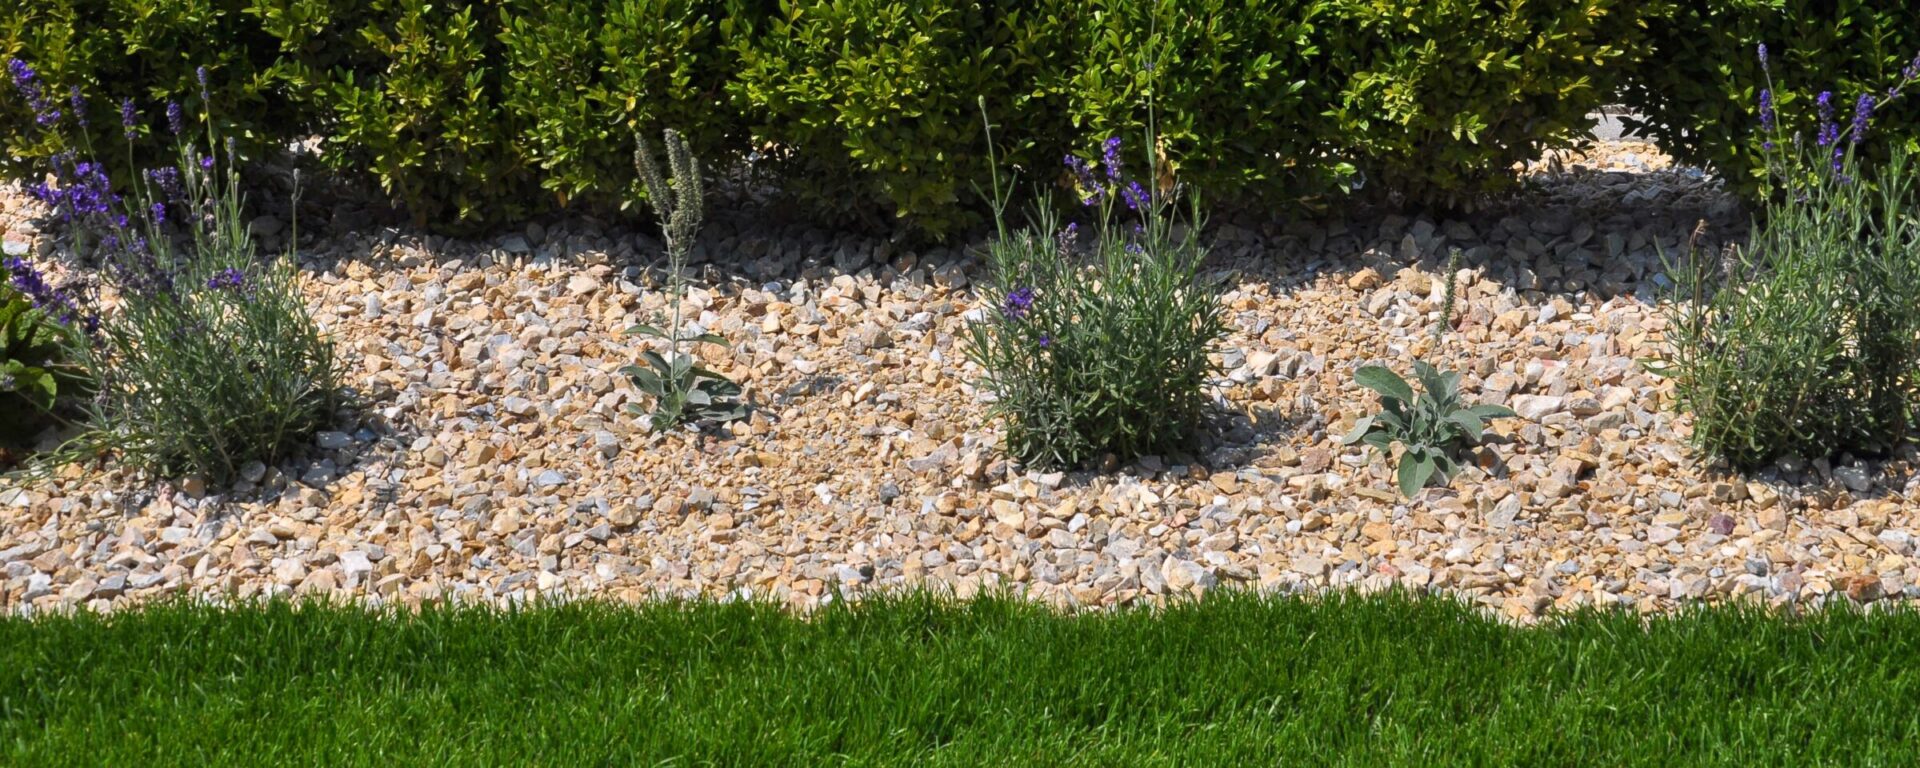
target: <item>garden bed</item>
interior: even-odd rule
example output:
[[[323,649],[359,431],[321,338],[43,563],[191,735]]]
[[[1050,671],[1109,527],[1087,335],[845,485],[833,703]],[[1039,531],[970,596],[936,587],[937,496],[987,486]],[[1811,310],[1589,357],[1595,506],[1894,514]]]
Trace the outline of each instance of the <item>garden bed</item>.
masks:
[[[1334,586],[1442,588],[1525,619],[1557,606],[1622,605],[1653,611],[1695,600],[1920,597],[1920,571],[1907,563],[1919,521],[1906,456],[1881,464],[1788,461],[1747,478],[1715,474],[1687,449],[1688,418],[1669,409],[1670,388],[1641,364],[1661,352],[1660,249],[1677,256],[1702,218],[1710,241],[1744,234],[1744,213],[1699,174],[1672,170],[1646,145],[1607,143],[1583,171],[1535,174],[1535,188],[1509,209],[1438,219],[1368,213],[1313,221],[1218,221],[1211,271],[1230,280],[1217,424],[1205,450],[1083,473],[1022,472],[1003,459],[964,351],[978,265],[963,247],[917,250],[727,210],[709,228],[690,317],[735,343],[706,362],[746,386],[756,414],[718,433],[652,435],[623,406],[641,400],[618,373],[642,347],[620,331],[662,309],[653,240],[588,220],[563,221],[485,242],[446,241],[404,230],[344,228],[300,249],[315,318],[336,336],[358,404],[298,462],[250,468],[234,489],[71,466],[51,480],[0,491],[0,605],[14,609],[120,605],[178,593],[325,593],[413,603],[438,598],[515,602],[541,593],[635,600],[651,596],[754,594],[809,608],[836,592],[933,584],[965,592],[996,586],[1062,605],[1121,605],[1230,585],[1287,590]],[[1418,358],[1464,373],[1468,398],[1511,405],[1527,419],[1496,422],[1499,439],[1447,488],[1400,500],[1386,460],[1336,441],[1374,399],[1351,382],[1357,365]],[[1438,344],[1432,339],[1449,247],[1463,248],[1455,328]],[[10,244],[31,241],[30,213],[11,192],[6,202]]]

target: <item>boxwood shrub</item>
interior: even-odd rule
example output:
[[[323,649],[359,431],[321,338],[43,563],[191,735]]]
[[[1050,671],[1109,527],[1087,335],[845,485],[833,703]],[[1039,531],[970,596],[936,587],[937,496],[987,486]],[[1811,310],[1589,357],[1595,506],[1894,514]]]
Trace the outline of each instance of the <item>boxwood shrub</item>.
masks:
[[[193,67],[212,66],[226,132],[272,144],[318,134],[333,167],[372,179],[421,223],[445,229],[508,223],[561,206],[612,207],[635,191],[624,141],[632,129],[679,128],[702,155],[719,158],[757,153],[782,184],[821,215],[897,222],[936,236],[983,220],[984,146],[975,105],[982,97],[1000,125],[1005,157],[1031,180],[1061,181],[1061,157],[1092,138],[1140,134],[1151,89],[1168,166],[1219,201],[1257,204],[1346,193],[1360,181],[1415,202],[1457,205],[1509,185],[1514,162],[1581,140],[1593,109],[1609,101],[1619,80],[1647,53],[1650,4],[1621,0],[1505,4],[1478,0],[1186,0],[612,0],[49,0],[0,11],[0,43],[58,84],[105,85],[156,100],[193,96]],[[0,132],[22,135],[23,105],[7,103]],[[15,178],[32,174],[30,163],[13,164]]]
[[[155,167],[173,161],[174,139],[166,129],[165,102],[177,101],[188,114],[212,113],[222,120],[224,135],[235,138],[243,152],[255,153],[262,144],[284,142],[310,122],[299,108],[275,64],[280,60],[279,40],[263,30],[249,0],[32,0],[0,6],[0,60],[22,59],[30,63],[48,85],[49,95],[68,103],[70,89],[78,86],[87,97],[85,116],[92,146],[115,148],[116,162],[124,157],[118,149],[125,145],[119,109],[122,100],[133,99],[140,123],[131,150],[137,167]],[[69,147],[62,133],[37,130],[30,106],[12,96],[10,83],[0,102],[0,165],[10,179],[39,179],[46,169],[44,160]],[[115,178],[125,182],[126,163],[114,164]],[[197,71],[207,69],[207,87],[202,91]],[[62,114],[73,120],[72,104],[63,102]],[[203,91],[212,103],[202,103]]]
[[[1785,118],[1784,133],[1814,134],[1815,111],[1810,102],[1820,90],[1833,90],[1837,102],[1851,106],[1860,94],[1881,90],[1920,54],[1920,5],[1907,0],[1678,0],[1662,12],[1666,20],[1649,28],[1653,55],[1633,72],[1622,92],[1622,102],[1645,119],[1628,121],[1630,132],[1652,138],[1680,161],[1715,169],[1740,191],[1753,193],[1767,176],[1757,119],[1759,91],[1767,86],[1756,51],[1759,44],[1768,44],[1773,74],[1801,86],[1798,92],[1775,93],[1777,112]],[[1920,104],[1904,98],[1876,113],[1877,153],[1898,146],[1920,150]]]

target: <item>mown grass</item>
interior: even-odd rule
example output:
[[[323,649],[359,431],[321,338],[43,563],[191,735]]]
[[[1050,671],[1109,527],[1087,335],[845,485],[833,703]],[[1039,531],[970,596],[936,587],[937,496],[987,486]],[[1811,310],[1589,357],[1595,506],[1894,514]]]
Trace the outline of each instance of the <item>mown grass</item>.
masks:
[[[1920,742],[1920,613],[1826,610],[1795,618],[1746,608],[1717,608],[1649,621],[1619,613],[1581,613],[1544,628],[1511,628],[1450,600],[1392,595],[1293,599],[1230,595],[1164,609],[1064,615],[1003,597],[956,602],[923,595],[888,598],[799,619],[770,606],[749,604],[557,605],[516,612],[442,607],[413,614],[285,603],[229,609],[175,603],[117,614],[0,620],[0,764],[9,765],[1206,765],[1915,765]]]

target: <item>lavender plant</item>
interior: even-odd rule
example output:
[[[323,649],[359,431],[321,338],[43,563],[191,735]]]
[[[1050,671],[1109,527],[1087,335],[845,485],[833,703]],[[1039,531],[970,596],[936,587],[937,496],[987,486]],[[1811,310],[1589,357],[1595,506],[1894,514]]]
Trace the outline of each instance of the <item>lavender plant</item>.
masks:
[[[1206,251],[1198,236],[1205,224],[1197,199],[1187,196],[1186,232],[1176,232],[1183,192],[1176,184],[1162,187],[1159,160],[1148,150],[1144,186],[1126,171],[1122,139],[1113,137],[1101,144],[1097,163],[1071,155],[1065,158],[1087,226],[1074,221],[1061,225],[1050,201],[1043,201],[1027,228],[1013,231],[1005,219],[1008,191],[1001,187],[996,164],[993,195],[997,233],[988,250],[993,279],[981,294],[990,310],[971,324],[970,359],[986,371],[982,386],[993,395],[992,412],[1005,420],[1008,453],[1036,466],[1079,467],[1109,455],[1124,459],[1183,450],[1197,434],[1208,404],[1203,389],[1216,368],[1211,355],[1225,331],[1217,290],[1199,275]],[[1156,147],[1149,127],[1145,147]]]
[[[51,164],[50,181],[31,186],[29,193],[49,207],[70,239],[70,249],[94,275],[55,286],[40,267],[23,259],[8,264],[12,283],[50,320],[61,345],[96,391],[82,407],[86,430],[50,457],[50,462],[112,453],[134,468],[162,473],[194,472],[223,483],[249,461],[273,462],[307,440],[330,419],[339,399],[341,371],[332,347],[306,311],[291,260],[258,253],[250,236],[233,144],[219,157],[209,150],[223,143],[207,118],[204,151],[187,132],[187,117],[177,103],[168,103],[164,113],[179,150],[176,165],[147,170],[124,194],[114,189],[83,131]],[[15,59],[8,65],[17,90],[40,115],[40,124],[49,131],[84,127],[89,110],[77,88],[63,120],[29,65]],[[135,104],[118,105],[128,140],[143,126]]]
[[[1920,56],[1885,93],[1864,93],[1853,99],[1851,119],[1841,124],[1839,98],[1827,91],[1815,98],[1819,129],[1813,138],[1782,134],[1765,45],[1757,50],[1768,80],[1759,97],[1758,119],[1770,182],[1774,189],[1746,244],[1713,255],[1692,247],[1684,260],[1667,264],[1675,282],[1666,331],[1668,352],[1650,368],[1675,380],[1677,405],[1694,415],[1692,439],[1699,449],[1740,469],[1757,467],[1787,453],[1814,458],[1846,452],[1868,455],[1893,451],[1908,442],[1920,396],[1920,221],[1916,222],[1910,155],[1898,146],[1884,165],[1871,164],[1863,155],[1875,111],[1920,79]]]

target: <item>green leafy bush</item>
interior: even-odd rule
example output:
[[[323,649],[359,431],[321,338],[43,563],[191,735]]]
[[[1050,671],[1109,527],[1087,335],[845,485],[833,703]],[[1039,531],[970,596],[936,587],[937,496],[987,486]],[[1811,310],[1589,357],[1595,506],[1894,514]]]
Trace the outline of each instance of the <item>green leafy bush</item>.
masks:
[[[501,40],[506,63],[503,106],[524,121],[517,142],[540,170],[540,184],[567,204],[584,201],[607,207],[645,198],[645,187],[634,188],[635,176],[624,152],[633,130],[652,131],[675,125],[697,155],[719,157],[737,154],[748,145],[741,121],[727,103],[725,89],[735,61],[723,30],[729,23],[720,4],[696,0],[511,0],[503,4]]]
[[[1337,71],[1329,58],[1329,28],[1341,14],[1337,4],[1318,0],[1269,3],[1258,0],[1200,0],[1193,2],[1091,0],[1077,5],[1067,49],[1081,52],[1076,60],[1061,63],[1065,81],[1053,87],[1062,92],[1075,135],[1137,135],[1144,129],[1142,105],[1151,96],[1156,106],[1156,129],[1166,154],[1163,167],[1218,199],[1253,200],[1320,195],[1343,189],[1356,171],[1332,112],[1337,104]],[[1143,49],[1157,52],[1148,66],[1137,55]]]
[[[281,148],[310,123],[286,91],[275,67],[280,55],[276,40],[262,31],[250,15],[250,0],[33,0],[0,9],[0,59],[24,59],[32,63],[50,96],[67,102],[73,87],[88,95],[86,139],[81,141],[73,124],[65,134],[39,130],[31,108],[16,100],[0,98],[0,164],[9,178],[39,180],[52,156],[84,145],[127,147],[117,109],[123,100],[132,99],[145,113],[131,143],[132,166],[118,148],[108,163],[116,183],[130,182],[133,170],[171,161],[174,143],[155,105],[175,100],[191,111],[211,111],[223,117],[223,134],[235,138],[244,154]],[[203,67],[210,73],[205,87],[198,82],[197,71]],[[73,118],[73,105],[63,103],[61,112]]]
[[[492,3],[482,1],[375,0],[366,4],[367,16],[348,33],[339,29],[333,44],[349,47],[343,64],[330,70],[304,70],[307,99],[327,116],[326,148],[321,157],[333,168],[367,173],[419,223],[454,229],[480,224],[521,219],[552,207],[534,192],[538,180],[527,151],[516,142],[525,118],[503,107],[501,81],[506,76]]]
[[[1062,226],[1049,206],[1041,205],[1030,227],[1011,232],[1003,217],[1007,194],[995,178],[998,234],[988,249],[994,282],[981,293],[985,305],[970,322],[969,358],[986,371],[982,386],[993,396],[992,413],[1005,419],[1008,453],[1036,466],[1081,467],[1110,454],[1122,460],[1185,449],[1197,434],[1208,406],[1204,388],[1216,368],[1210,357],[1225,331],[1217,289],[1198,274],[1206,252],[1199,235],[1204,223],[1198,203],[1189,198],[1184,231],[1177,235],[1179,188],[1134,182],[1124,171],[1120,138],[1105,141],[1098,165],[1070,156],[1067,163],[1076,176],[1075,191],[1090,225],[1084,242],[1077,221]],[[1144,179],[1160,178],[1151,153],[1145,153]]]
[[[219,141],[217,129],[207,126],[207,145],[226,149],[220,157],[202,152],[188,135],[179,135],[176,165],[152,169],[138,182],[118,193],[90,149],[55,160],[55,180],[32,190],[71,234],[84,263],[98,264],[98,277],[118,299],[107,306],[83,292],[53,286],[25,259],[9,263],[14,283],[49,318],[62,349],[98,391],[81,406],[88,429],[52,456],[52,461],[114,453],[132,467],[161,472],[196,471],[217,482],[228,480],[248,461],[272,462],[307,440],[334,415],[341,373],[331,345],[310,318],[290,259],[261,258],[250,239],[233,144]],[[34,78],[29,68],[15,67],[16,82],[53,131],[71,125],[72,116],[53,117],[33,95]]]
[[[6,263],[0,263],[0,447],[24,444],[52,422],[62,401],[84,391],[84,378],[66,359],[51,318],[34,307],[32,301],[13,286],[14,267],[27,267],[23,259],[17,265],[9,258]],[[22,268],[21,281],[24,286],[33,278]]]
[[[1479,0],[1422,0],[1416,3],[1383,3],[1372,0],[1336,0],[1325,53],[1333,60],[1334,82],[1343,85],[1333,110],[1341,149],[1380,187],[1418,202],[1464,204],[1479,196],[1507,188],[1515,181],[1514,165],[1585,140],[1595,123],[1588,115],[1609,102],[1629,66],[1645,58],[1646,12],[1656,6],[1634,0],[1576,0],[1490,3]]]
[[[275,147],[316,134],[325,140],[324,160],[343,172],[370,178],[423,223],[446,230],[509,223],[565,205],[612,209],[636,198],[623,147],[627,131],[677,125],[703,155],[729,158],[757,150],[780,184],[825,217],[896,222],[936,236],[980,222],[989,205],[975,190],[989,180],[984,136],[970,117],[979,97],[1015,129],[1003,136],[1006,158],[1015,168],[1046,169],[1084,135],[1138,135],[1149,96],[1160,104],[1163,167],[1234,202],[1262,204],[1346,193],[1359,177],[1418,202],[1465,203],[1512,181],[1512,163],[1578,140],[1620,71],[1644,52],[1641,6],[1621,0],[1498,4],[1461,0],[1382,4],[1358,0],[1158,0],[1024,0],[1002,3],[973,0],[554,0],[53,0],[0,21],[8,50],[41,62],[57,86],[102,84],[149,102],[182,97],[194,108],[191,61],[213,61],[215,92],[229,134]],[[10,105],[8,132],[25,135],[26,115]],[[9,173],[23,179],[45,169],[16,164]],[[1131,51],[1164,51],[1148,68]],[[161,157],[161,142],[150,142],[143,157]],[[56,150],[43,146],[25,156],[43,160]]]
[[[1755,46],[1769,45],[1773,69],[1803,82],[1826,83],[1850,103],[1859,93],[1880,92],[1920,52],[1920,4],[1899,0],[1673,0],[1657,13],[1661,20],[1648,26],[1652,53],[1631,74],[1620,101],[1643,118],[1626,120],[1631,133],[1652,138],[1679,161],[1713,168],[1743,193],[1756,193],[1770,178],[1766,155],[1752,116],[1765,82]],[[1883,137],[1876,160],[1894,145],[1920,151],[1920,105],[1906,103],[1891,106],[1878,120]],[[1816,128],[1810,93],[1774,93],[1787,133],[1812,134]]]
[[[1654,369],[1675,379],[1678,406],[1694,415],[1693,440],[1706,454],[1747,470],[1789,453],[1818,458],[1843,453],[1882,454],[1900,447],[1910,435],[1920,394],[1920,231],[1909,151],[1897,146],[1883,165],[1863,158],[1876,103],[1856,100],[1851,124],[1842,129],[1843,114],[1826,94],[1816,98],[1816,131],[1809,137],[1788,133],[1791,122],[1770,99],[1758,118],[1769,180],[1783,191],[1771,196],[1747,246],[1717,256],[1692,252],[1684,263],[1668,265],[1676,284],[1666,333],[1670,352]],[[1920,82],[1918,63],[1892,93]]]
[[[954,214],[983,170],[979,125],[970,117],[976,97],[1002,105],[1011,79],[1031,74],[1009,70],[1010,58],[998,52],[1009,39],[987,5],[969,0],[933,0],[911,3],[888,0],[793,0],[781,3],[779,11],[742,29],[734,45],[741,64],[730,86],[736,105],[750,117],[755,136],[773,145],[791,189],[820,208],[865,214],[876,203],[937,233],[964,222]]]
[[[1504,406],[1490,405],[1465,406],[1460,399],[1458,372],[1441,372],[1424,361],[1414,361],[1415,374],[1423,389],[1418,394],[1406,380],[1383,366],[1363,366],[1355,373],[1356,382],[1380,395],[1382,412],[1360,418],[1340,443],[1348,445],[1364,442],[1387,455],[1396,441],[1404,447],[1396,472],[1398,486],[1404,496],[1411,498],[1434,479],[1444,483],[1458,470],[1459,453],[1482,442],[1486,420],[1514,417],[1514,412]]]

